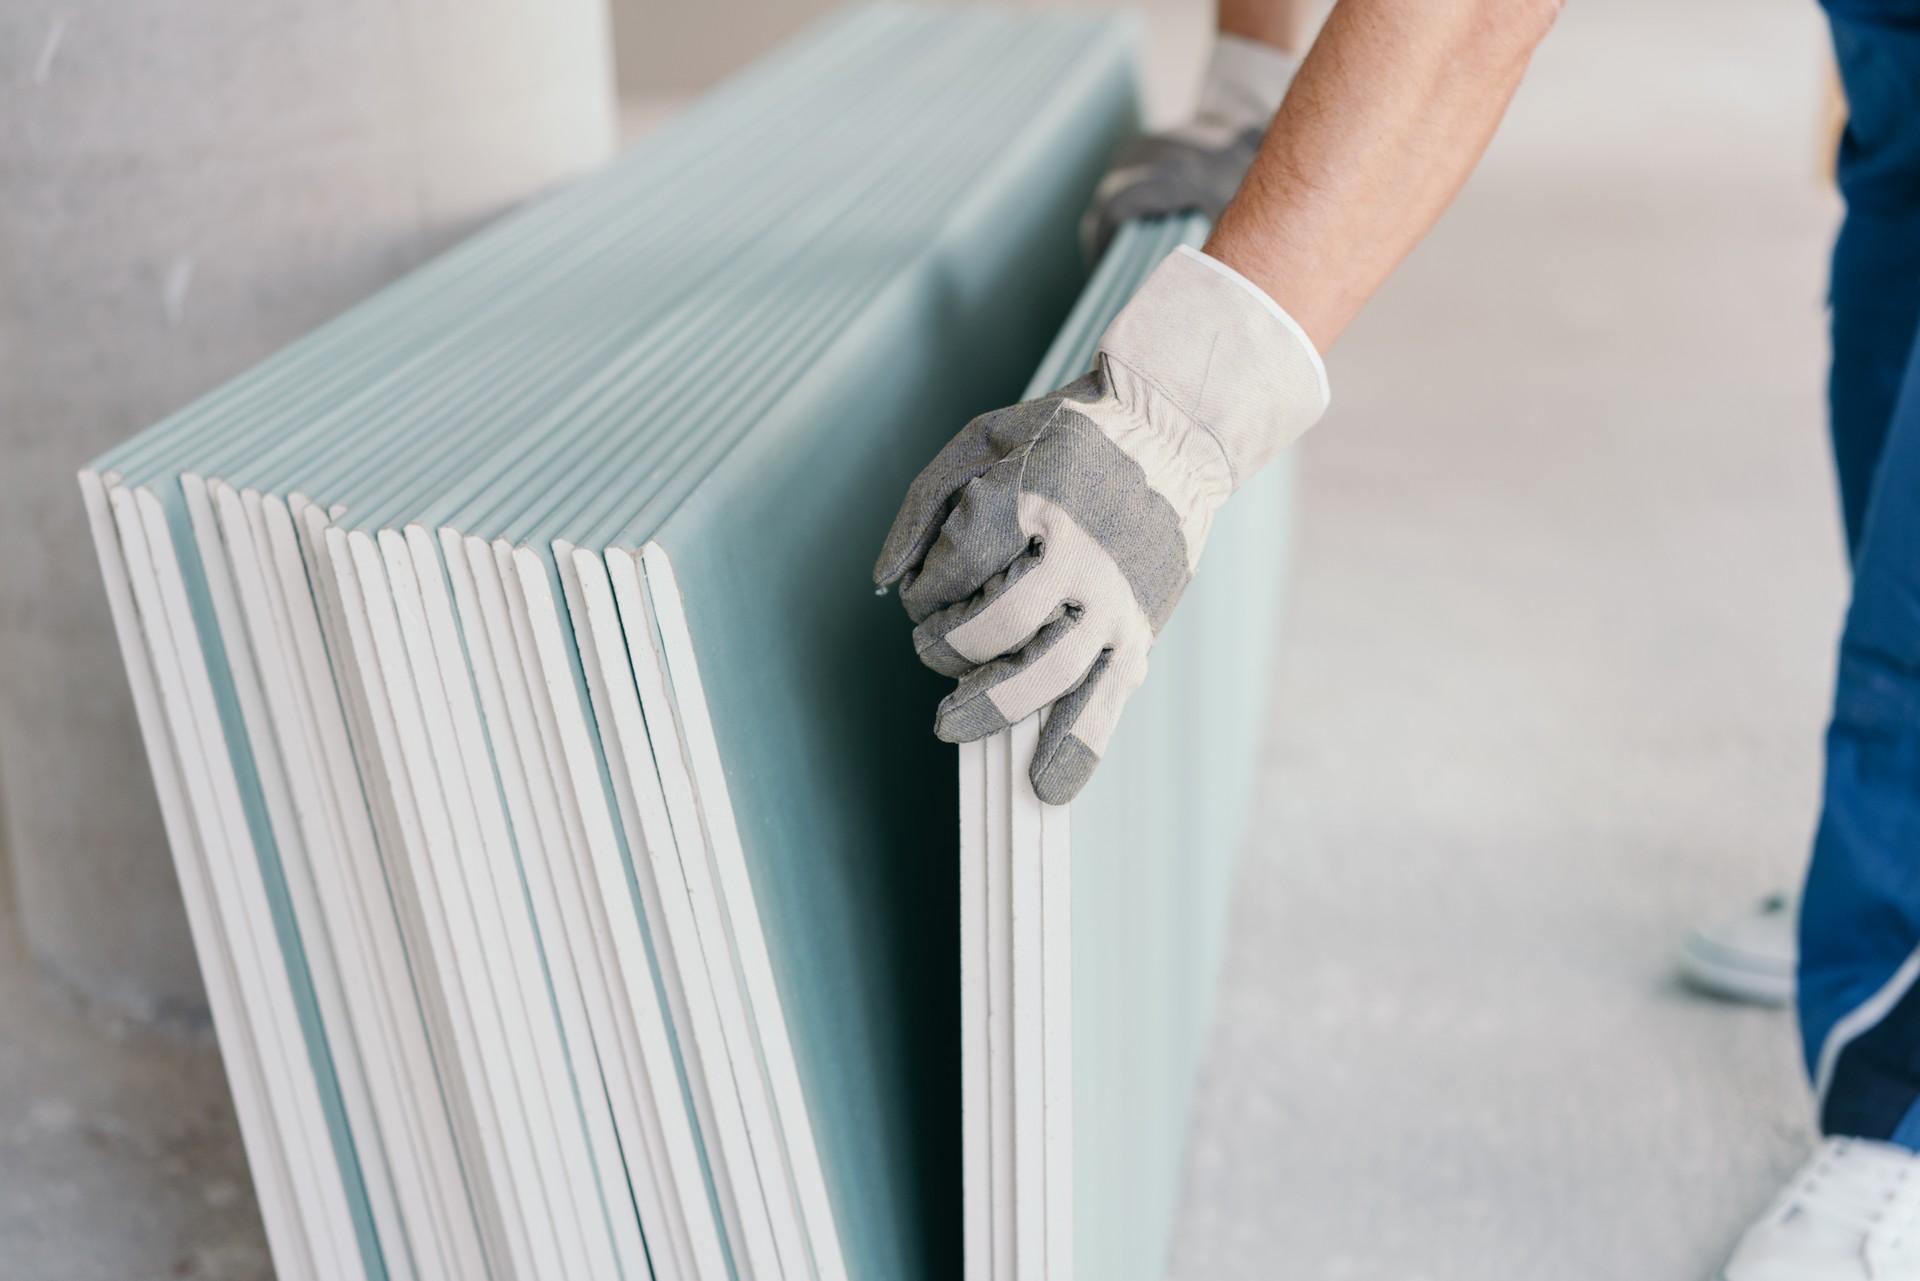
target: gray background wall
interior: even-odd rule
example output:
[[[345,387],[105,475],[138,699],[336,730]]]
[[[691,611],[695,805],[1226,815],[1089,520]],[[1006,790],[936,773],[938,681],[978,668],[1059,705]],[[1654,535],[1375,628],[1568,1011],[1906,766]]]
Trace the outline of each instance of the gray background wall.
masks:
[[[0,773],[17,933],[43,968],[87,998],[147,1016],[197,1018],[203,1000],[73,477],[84,460],[207,390],[403,272],[508,206],[604,159],[614,142],[614,95],[606,15],[600,0],[266,0],[260,3],[7,0],[0,9],[0,540]]]

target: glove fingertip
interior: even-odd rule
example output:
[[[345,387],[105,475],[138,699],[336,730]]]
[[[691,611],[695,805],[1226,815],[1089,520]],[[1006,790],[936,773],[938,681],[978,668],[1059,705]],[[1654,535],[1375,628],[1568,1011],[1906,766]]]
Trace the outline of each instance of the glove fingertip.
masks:
[[[1052,744],[1043,744],[1030,766],[1029,777],[1037,797],[1045,804],[1057,806],[1067,804],[1081,791],[1100,762],[1100,756],[1069,732]]]
[[[938,534],[939,520],[922,513],[915,513],[911,521],[907,510],[903,510],[889,534],[874,565],[873,578],[876,587],[884,589],[898,583],[904,588],[913,578]]]
[[[942,702],[936,716],[935,733],[942,741],[957,744],[975,741],[1008,728],[1009,723],[986,691],[976,693],[951,695]]]

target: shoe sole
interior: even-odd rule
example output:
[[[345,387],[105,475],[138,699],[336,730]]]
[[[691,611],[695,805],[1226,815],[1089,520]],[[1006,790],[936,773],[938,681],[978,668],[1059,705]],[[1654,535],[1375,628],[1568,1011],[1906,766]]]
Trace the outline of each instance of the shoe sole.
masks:
[[[1795,986],[1792,977],[1728,964],[1684,948],[1680,955],[1680,967],[1684,978],[1694,987],[1712,995],[1758,1005],[1773,1007],[1786,1005],[1793,999]]]

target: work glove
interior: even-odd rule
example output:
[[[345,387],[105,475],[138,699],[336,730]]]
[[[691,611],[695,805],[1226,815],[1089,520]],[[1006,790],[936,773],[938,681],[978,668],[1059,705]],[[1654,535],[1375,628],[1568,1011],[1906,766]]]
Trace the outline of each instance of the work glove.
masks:
[[[1097,188],[1081,225],[1082,243],[1090,261],[1097,261],[1120,226],[1132,220],[1196,211],[1216,220],[1244,180],[1267,127],[1280,104],[1299,64],[1295,57],[1273,46],[1223,33],[1218,37],[1193,121],[1171,132],[1136,139],[1123,150]]]
[[[1265,293],[1219,261],[1183,246],[1162,262],[1104,334],[1092,372],[1051,394],[975,418],[914,481],[875,567],[881,589],[897,582],[921,660],[959,683],[938,708],[934,732],[951,743],[980,739],[1052,704],[1029,772],[1038,797],[1051,805],[1070,801],[1096,769],[1126,699],[1145,677],[1149,649],[1191,580],[1213,516],[1235,489],[1317,420],[1329,401],[1324,368],[1309,338]]]

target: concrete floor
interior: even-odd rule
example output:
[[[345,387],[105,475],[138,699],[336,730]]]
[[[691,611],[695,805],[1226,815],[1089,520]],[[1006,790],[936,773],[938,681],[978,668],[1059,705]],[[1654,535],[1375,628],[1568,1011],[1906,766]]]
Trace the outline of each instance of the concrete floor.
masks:
[[[1329,358],[1335,407],[1304,445],[1302,558],[1276,698],[1260,833],[1247,867],[1191,1165],[1175,1274],[1180,1280],[1538,1278],[1560,1281],[1696,1281],[1808,1146],[1811,1128],[1791,1015],[1716,1004],[1676,985],[1671,955],[1685,925],[1797,880],[1815,815],[1821,731],[1845,580],[1821,417],[1823,257],[1838,206],[1821,185],[1824,29],[1806,0],[1611,0],[1567,6],[1491,155],[1452,213]]]
[[[0,1277],[30,1281],[252,1281],[272,1275],[222,1066],[207,1029],[131,1027],[80,1009],[43,984],[14,950],[0,957]]]
[[[1303,559],[1280,676],[1261,830],[1247,867],[1218,1032],[1200,1111],[1175,1274],[1182,1281],[1253,1279],[1650,1281],[1700,1278],[1810,1139],[1790,1017],[1690,996],[1672,979],[1672,945],[1687,923],[1795,878],[1812,822],[1830,651],[1845,587],[1820,426],[1822,256],[1836,210],[1818,178],[1823,34],[1809,0],[1609,0],[1569,7],[1482,172],[1428,243],[1331,356],[1336,408],[1306,446]],[[49,1281],[263,1277],[269,1273],[218,1058],[204,1032],[114,1028],[52,997],[0,948],[0,1276]],[[1190,6],[1160,0],[1155,29]]]

